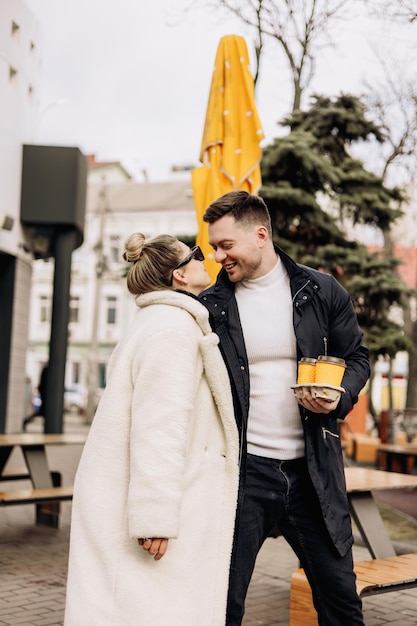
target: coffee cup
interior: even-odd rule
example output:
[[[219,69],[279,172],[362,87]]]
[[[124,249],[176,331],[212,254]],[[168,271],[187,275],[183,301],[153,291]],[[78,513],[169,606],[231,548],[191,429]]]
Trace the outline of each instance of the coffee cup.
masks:
[[[298,363],[298,373],[297,384],[307,384],[315,382],[316,372],[316,359],[312,358],[305,357],[300,359]]]
[[[315,382],[323,385],[340,386],[341,384],[346,366],[344,359],[336,357],[324,355],[319,355],[316,362]]]

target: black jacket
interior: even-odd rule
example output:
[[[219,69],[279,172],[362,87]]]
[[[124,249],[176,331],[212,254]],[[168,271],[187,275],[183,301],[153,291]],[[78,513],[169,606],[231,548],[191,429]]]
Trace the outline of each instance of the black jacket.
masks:
[[[344,555],[353,542],[345,484],[343,462],[337,419],[343,419],[357,401],[359,392],[364,386],[370,374],[367,348],[362,344],[362,334],[348,293],[332,276],[296,263],[280,249],[275,247],[288,273],[293,301],[293,320],[297,346],[297,357],[316,357],[324,352],[324,341],[327,340],[327,354],[345,359],[347,365],[342,384],[346,391],[343,395],[336,410],[329,415],[309,413],[300,406],[300,414],[304,429],[306,457],[310,475],[319,499],[325,523],[334,544],[340,555]],[[200,299],[209,310],[212,327],[220,339],[220,347],[229,372],[234,400],[236,418],[241,438],[242,466],[245,467],[246,447],[246,432],[249,404],[249,378],[248,363],[236,300],[234,296],[234,284],[230,282],[225,271],[221,270],[215,285],[201,294]],[[241,495],[244,489],[244,472],[241,472]]]

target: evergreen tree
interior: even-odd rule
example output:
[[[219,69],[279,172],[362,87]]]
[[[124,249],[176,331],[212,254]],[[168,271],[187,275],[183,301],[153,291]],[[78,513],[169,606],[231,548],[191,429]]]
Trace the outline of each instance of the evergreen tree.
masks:
[[[348,226],[361,225],[378,229],[383,233],[388,231],[392,223],[402,213],[398,208],[402,197],[399,189],[386,187],[382,179],[364,168],[362,162],[352,156],[352,148],[357,142],[384,141],[382,129],[366,118],[365,107],[359,98],[347,94],[333,99],[321,96],[314,96],[310,110],[296,111],[281,123],[291,129],[286,136],[275,139],[264,151],[261,167],[263,183],[260,193],[270,207],[275,241],[300,262],[333,274],[345,287],[351,295],[373,362],[379,355],[393,356],[400,350],[411,350],[411,343],[404,333],[400,316],[395,317],[392,311],[403,306],[403,297],[410,293],[405,284],[395,276],[396,260],[391,256],[372,253],[362,244],[348,236]]]

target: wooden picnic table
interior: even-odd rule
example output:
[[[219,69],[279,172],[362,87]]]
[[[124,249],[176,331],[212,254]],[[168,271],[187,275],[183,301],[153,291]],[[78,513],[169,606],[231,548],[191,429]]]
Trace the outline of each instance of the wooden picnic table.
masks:
[[[414,466],[417,456],[417,443],[405,443],[403,444],[381,444],[377,447],[377,451],[380,456],[379,463],[388,471],[396,471],[406,473],[410,473]]]
[[[345,467],[345,473],[348,498],[352,517],[356,524],[365,544],[373,558],[378,558],[395,556],[395,550],[389,537],[373,495],[373,491],[406,488],[417,488],[417,475],[412,475],[375,469],[358,467]]]
[[[354,562],[354,569],[357,577],[356,584],[358,593],[361,597],[398,590],[415,588],[417,584],[417,554],[396,555],[372,493],[379,490],[417,487],[417,476],[360,467],[345,467],[345,473],[348,497],[352,516],[371,555],[372,560]],[[317,614],[313,605],[311,590],[303,569],[299,568],[292,574],[290,590],[290,626],[318,626]]]
[[[59,516],[59,501],[72,499],[72,486],[61,487],[61,473],[52,471],[48,464],[46,449],[47,445],[83,445],[86,440],[87,434],[66,434],[18,433],[16,434],[0,434],[0,479],[4,481],[29,479],[32,484],[32,489],[9,490],[0,492],[0,504],[4,506],[15,504],[32,503],[36,504],[36,520],[38,524],[44,524],[57,527]],[[21,448],[26,466],[23,471],[7,473],[4,471],[12,452],[17,447]]]

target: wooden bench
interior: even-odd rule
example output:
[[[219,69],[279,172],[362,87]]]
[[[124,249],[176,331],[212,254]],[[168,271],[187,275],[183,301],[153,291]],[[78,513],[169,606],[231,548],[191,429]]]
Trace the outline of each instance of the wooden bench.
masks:
[[[62,501],[71,500],[73,496],[73,487],[65,487],[54,487],[42,489],[30,489],[14,490],[0,491],[0,506],[4,506],[22,504],[37,504]]]
[[[60,513],[61,511],[60,502],[65,501],[72,500],[73,494],[73,487],[61,487],[61,474],[57,471],[51,471],[51,486],[21,489],[0,491],[0,506],[6,506],[24,504],[34,504],[36,511],[36,524],[45,524],[55,528],[59,528]],[[32,480],[27,468],[7,469],[3,469],[0,480],[5,482],[19,480]]]
[[[354,568],[357,578],[356,584],[359,596],[364,597],[377,594],[417,587],[417,553],[415,553],[354,563]],[[303,569],[297,569],[291,577],[290,596],[290,626],[318,626],[317,614],[313,605],[311,589]]]

